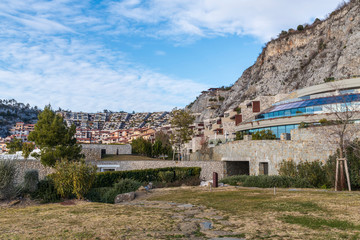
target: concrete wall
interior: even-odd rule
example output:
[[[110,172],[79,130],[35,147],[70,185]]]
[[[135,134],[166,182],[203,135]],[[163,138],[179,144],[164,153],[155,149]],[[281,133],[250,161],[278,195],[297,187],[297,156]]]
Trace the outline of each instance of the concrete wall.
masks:
[[[211,180],[213,172],[217,172],[219,179],[223,179],[225,172],[224,163],[220,161],[172,161],[168,160],[160,161],[149,161],[143,160],[145,161],[103,161],[91,162],[94,164],[98,166],[98,167],[107,168],[106,166],[112,166],[117,171],[133,170],[144,169],[158,168],[173,167],[201,167],[201,178],[205,178],[207,180]]]
[[[259,175],[259,164],[263,162],[268,163],[269,169],[269,175],[274,175],[278,174],[279,163],[285,160],[294,160],[295,162],[306,161],[314,161],[319,160],[323,162],[327,161],[329,155],[334,154],[338,146],[335,141],[328,141],[328,139],[313,129],[309,128],[310,129],[303,129],[293,130],[291,138],[296,140],[264,140],[234,141],[211,148],[206,154],[195,153],[190,156],[190,160],[195,161],[205,160],[226,161],[249,161],[250,175]]]

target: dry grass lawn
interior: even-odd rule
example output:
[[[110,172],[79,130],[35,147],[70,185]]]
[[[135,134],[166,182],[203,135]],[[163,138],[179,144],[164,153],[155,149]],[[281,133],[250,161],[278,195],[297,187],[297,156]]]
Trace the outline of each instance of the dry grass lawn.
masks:
[[[76,205],[65,206],[58,203],[21,207],[0,207],[0,239],[149,239],[206,239],[215,236],[229,236],[246,237],[246,239],[360,239],[360,194],[355,192],[351,193],[343,192],[339,193],[311,190],[298,190],[294,191],[286,189],[278,190],[275,196],[272,189],[258,189],[227,187],[210,191],[208,188],[194,187],[158,189],[144,199],[135,200],[129,204],[117,205],[76,201]],[[201,230],[198,224],[204,221],[212,222],[213,230]],[[185,210],[170,202],[194,204],[196,206]]]

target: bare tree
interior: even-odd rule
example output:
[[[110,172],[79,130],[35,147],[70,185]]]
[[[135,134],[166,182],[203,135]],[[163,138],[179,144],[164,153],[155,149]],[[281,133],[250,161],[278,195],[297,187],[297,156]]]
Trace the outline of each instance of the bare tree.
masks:
[[[346,150],[349,147],[357,147],[352,143],[360,129],[360,125],[355,122],[360,119],[360,96],[355,95],[354,92],[347,90],[342,90],[345,88],[341,84],[341,82],[328,83],[332,87],[332,91],[324,95],[324,101],[326,104],[322,106],[323,111],[326,117],[318,122],[327,127],[320,128],[323,135],[329,141],[333,141],[338,147],[339,156],[336,161],[335,184],[335,191],[343,189],[345,185],[345,179],[344,172],[346,175],[349,192],[351,188],[347,161]]]
[[[178,160],[180,160],[180,154],[182,154],[183,146],[186,143],[190,140],[193,134],[193,130],[189,126],[194,123],[195,118],[189,111],[183,110],[174,110],[173,112],[173,116],[171,122],[171,123],[173,130],[173,134],[171,135],[171,139],[172,143],[178,151]],[[175,155],[175,150],[174,153]],[[173,158],[174,160],[174,155]]]

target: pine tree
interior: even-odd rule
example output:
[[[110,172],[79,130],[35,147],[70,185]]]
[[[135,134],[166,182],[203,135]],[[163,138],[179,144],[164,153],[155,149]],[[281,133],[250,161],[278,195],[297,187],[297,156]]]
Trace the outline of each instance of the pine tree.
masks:
[[[36,145],[40,148],[40,154],[36,153],[31,155],[41,160],[42,165],[53,167],[57,161],[63,159],[67,159],[70,161],[76,161],[80,160],[83,156],[81,153],[81,145],[77,144],[76,139],[74,136],[76,132],[76,128],[73,124],[69,129],[66,125],[62,117],[58,115],[53,112],[50,105],[44,107],[44,109],[38,116],[38,121],[33,132],[30,133],[28,138],[30,141],[34,141]]]

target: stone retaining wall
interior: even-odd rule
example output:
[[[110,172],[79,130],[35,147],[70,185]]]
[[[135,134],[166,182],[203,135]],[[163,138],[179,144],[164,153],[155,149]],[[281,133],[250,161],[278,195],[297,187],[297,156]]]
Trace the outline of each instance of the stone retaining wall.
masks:
[[[132,148],[130,144],[122,145],[117,144],[113,145],[103,144],[81,144],[82,146],[82,152],[85,156],[85,160],[100,160],[102,156],[102,150],[104,151],[104,155],[105,154],[117,155],[132,154]]]
[[[16,177],[15,182],[18,183],[18,184],[23,182],[24,178],[25,172],[31,170],[37,170],[39,173],[39,178],[40,180],[44,178],[47,175],[52,173],[53,171],[53,169],[48,167],[44,167],[39,160],[12,160],[15,162],[16,166]]]
[[[325,163],[330,155],[334,154],[338,146],[335,141],[330,141],[318,132],[314,131],[314,129],[298,129],[291,132],[291,140],[245,140],[229,142],[209,149],[206,154],[194,153],[190,156],[190,160],[195,161],[203,160],[228,161],[249,161],[250,175],[258,175],[260,163],[268,163],[269,176],[278,174],[279,163],[285,160],[293,160],[297,163],[301,161],[314,161],[319,160]]]

